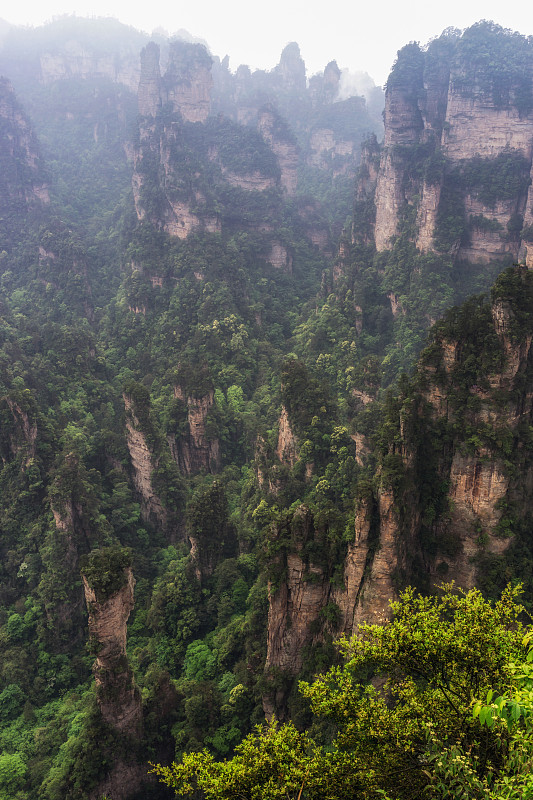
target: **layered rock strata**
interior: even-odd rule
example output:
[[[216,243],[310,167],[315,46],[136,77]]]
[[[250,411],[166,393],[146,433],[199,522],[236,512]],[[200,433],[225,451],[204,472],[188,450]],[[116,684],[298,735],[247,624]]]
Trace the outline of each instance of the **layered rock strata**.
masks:
[[[495,89],[482,84],[470,75],[473,68],[464,52],[443,36],[422,53],[413,43],[401,50],[388,82],[384,112],[385,134],[375,196],[376,214],[374,238],[378,252],[390,248],[396,236],[402,231],[402,217],[407,207],[412,206],[416,211],[415,243],[423,253],[435,250],[448,252],[456,259],[485,264],[494,259],[526,257],[532,245],[520,239],[521,218],[526,226],[531,224],[531,187],[528,191],[533,152],[533,110],[524,110],[519,102],[519,88],[512,88],[508,99],[504,101]],[[502,159],[515,160],[515,169],[522,173],[515,190],[509,194],[509,175],[505,187],[495,189],[491,197],[476,181],[484,181],[481,171],[493,162],[495,172],[504,165]],[[452,201],[454,214],[463,217],[463,226],[454,241],[445,241],[439,234],[439,221],[451,213]],[[461,173],[470,175],[470,186],[461,181]],[[496,63],[495,70],[505,72],[505,65]]]

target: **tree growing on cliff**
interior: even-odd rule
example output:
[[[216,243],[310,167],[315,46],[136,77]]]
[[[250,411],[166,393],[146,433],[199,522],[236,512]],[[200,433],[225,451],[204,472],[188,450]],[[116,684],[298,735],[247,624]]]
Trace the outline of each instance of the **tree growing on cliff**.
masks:
[[[206,751],[185,756],[181,764],[153,768],[162,781],[182,795],[201,789],[209,800],[225,800],[237,796],[248,799],[281,797],[338,800],[356,796],[371,798],[384,795],[410,800],[434,782],[435,764],[430,751],[456,746],[472,754],[480,780],[490,771],[496,776],[505,771],[508,733],[503,727],[488,729],[472,713],[473,702],[493,690],[504,693],[512,689],[514,677],[510,662],[524,657],[523,632],[519,619],[523,607],[517,602],[518,590],[508,587],[495,605],[483,599],[479,591],[457,592],[451,584],[441,597],[420,597],[408,588],[392,606],[393,619],[380,625],[361,625],[358,636],[340,643],[348,658],[345,666],[333,668],[310,684],[299,685],[318,722],[321,717],[334,723],[338,732],[332,742],[296,730],[292,724],[279,725],[276,721],[257,729],[238,746],[233,759],[217,763]],[[362,676],[377,678],[378,690]]]

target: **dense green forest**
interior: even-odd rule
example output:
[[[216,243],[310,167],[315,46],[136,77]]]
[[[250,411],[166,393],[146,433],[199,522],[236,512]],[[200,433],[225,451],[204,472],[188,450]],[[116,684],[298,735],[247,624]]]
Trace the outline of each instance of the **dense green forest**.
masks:
[[[398,228],[385,250],[374,246],[376,176],[382,156],[379,88],[369,97],[336,98],[340,72],[334,61],[308,82],[297,44],[288,45],[272,72],[234,72],[199,45],[161,39],[152,47],[145,36],[113,21],[65,19],[31,31],[7,30],[0,47],[0,270],[0,798],[26,800],[162,799],[202,789],[206,797],[416,797],[429,785],[434,797],[525,797],[530,751],[530,655],[522,626],[532,605],[528,449],[531,437],[531,272],[512,265],[514,241],[528,242],[525,204],[531,164],[518,150],[453,162],[424,144],[394,150],[406,174]],[[488,23],[400,52],[388,91],[423,73],[441,75],[452,56],[472,63],[457,91],[476,81],[495,104],[528,115],[529,40]],[[476,476],[490,465],[505,491],[461,525],[476,544],[466,556],[449,489],[468,458]],[[415,240],[419,180],[442,185],[433,249],[421,251]],[[397,553],[384,571],[393,598],[394,623],[378,627],[377,570],[392,515]],[[511,245],[501,256],[473,263],[456,255],[473,231],[486,230]],[[442,580],[461,580],[470,564],[484,572],[479,591],[436,590]],[[499,203],[514,203],[514,228],[486,216]],[[484,211],[468,217],[462,197],[470,191]],[[349,564],[362,568],[358,591],[351,589]],[[211,110],[193,104],[186,92],[192,84]],[[367,623],[361,640],[349,639],[360,621]],[[524,597],[505,585],[523,581]],[[483,47],[496,54],[487,66]]]

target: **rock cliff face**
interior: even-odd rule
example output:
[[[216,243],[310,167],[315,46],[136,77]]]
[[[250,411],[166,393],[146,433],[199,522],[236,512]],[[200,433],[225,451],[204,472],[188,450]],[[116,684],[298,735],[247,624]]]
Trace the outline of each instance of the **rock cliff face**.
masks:
[[[301,56],[299,47],[296,42],[290,42],[284,49],[281,54],[280,61],[275,70],[281,77],[284,87],[289,90],[293,90],[304,91],[306,87],[306,73],[305,64]]]
[[[381,251],[390,247],[394,236],[402,231],[402,218],[409,207],[416,210],[415,243],[422,252],[434,250],[451,254],[453,258],[482,264],[495,259],[516,258],[521,250],[520,230],[523,217],[525,226],[530,224],[531,213],[528,192],[532,162],[533,132],[533,109],[521,102],[520,77],[504,78],[506,59],[498,49],[499,38],[505,42],[505,32],[498,33],[495,40],[492,83],[475,71],[475,58],[470,49],[478,32],[475,26],[458,39],[444,35],[430,45],[424,54],[413,43],[401,50],[388,82],[384,114],[385,133],[375,197],[376,213],[374,236],[377,249]],[[454,230],[443,233],[443,220],[451,215],[455,218]],[[493,178],[490,190],[486,178],[491,170]],[[502,80],[507,87],[502,92]],[[528,248],[525,242],[524,257]]]
[[[109,81],[119,84],[136,93],[139,79],[139,51],[148,39],[146,35],[111,18],[95,17],[91,19],[72,16],[62,16],[37,28],[11,27],[0,39],[0,74],[11,76],[15,86],[28,82],[48,85],[58,81],[74,80]]]
[[[278,443],[277,444],[276,454],[281,462],[290,466],[294,466],[298,456],[298,450],[296,438],[292,430],[286,408],[282,407],[279,423]]]
[[[281,242],[274,240],[271,245],[270,250],[267,256],[267,261],[275,268],[291,274],[292,269],[292,257],[287,248]]]
[[[169,49],[167,68],[161,82],[163,104],[168,103],[174,112],[179,111],[186,122],[205,122],[209,114],[213,81],[211,73],[212,60],[203,45],[180,42],[171,42]]]
[[[258,125],[259,130],[275,154],[279,164],[281,175],[281,184],[286,193],[291,197],[296,193],[298,178],[299,148],[294,137],[285,125],[283,126],[278,114],[271,108],[266,108],[259,111]]]
[[[354,175],[359,152],[359,147],[356,141],[349,139],[338,138],[333,130],[329,128],[317,128],[312,133],[309,144],[309,154],[306,162],[323,170],[330,170],[333,161],[333,176],[349,174]],[[338,166],[335,165],[335,160],[339,162]]]
[[[166,71],[162,77],[160,69],[160,47],[151,41],[141,52],[140,75],[138,86],[139,111],[141,115],[155,117],[162,105],[167,105],[172,112],[179,112],[185,122],[205,122],[210,112],[211,92],[213,81],[211,73],[212,59],[202,45],[176,41],[170,44]]]
[[[403,585],[414,582],[426,589],[452,579],[464,589],[477,585],[487,559],[500,557],[512,543],[516,520],[527,515],[527,496],[533,473],[533,463],[524,444],[523,433],[533,421],[533,329],[523,314],[533,301],[533,276],[524,268],[512,268],[503,273],[494,288],[492,306],[473,303],[458,312],[451,312],[435,329],[433,343],[423,355],[409,394],[397,407],[392,418],[396,431],[381,456],[373,489],[364,492],[357,504],[353,537],[346,545],[341,582],[331,580],[333,564],[327,558],[318,561],[309,542],[320,548],[326,535],[308,508],[301,506],[295,513],[288,530],[280,528],[278,535],[291,543],[282,548],[275,568],[283,578],[270,587],[267,676],[275,667],[291,677],[301,669],[304,650],[322,640],[319,632],[330,623],[336,632],[353,633],[361,622],[379,622],[389,615],[389,602]],[[282,414],[278,455],[288,464],[294,463],[293,442]],[[265,696],[266,714],[283,712],[286,695],[281,690]]]
[[[126,654],[126,633],[127,621],[134,606],[133,593],[135,583],[131,568],[126,568],[121,588],[107,596],[99,599],[96,592],[84,574],[83,579],[85,597],[89,614],[89,632],[98,649],[93,669],[98,692],[100,710],[105,721],[115,730],[138,737],[142,724],[142,711],[139,691],[135,687],[132,673],[128,665]]]
[[[386,95],[384,115],[385,131],[383,149],[376,187],[376,207],[375,242],[378,250],[384,250],[390,243],[391,237],[397,233],[400,209],[412,196],[414,188],[406,183],[405,147],[419,142],[424,129],[424,123],[418,104],[418,94],[422,84],[422,64],[416,64],[416,68],[405,76],[401,75],[394,83],[389,82]]]
[[[140,73],[138,85],[138,101],[139,115],[147,117],[155,117],[161,107],[162,102],[161,93],[160,50],[159,46],[153,42],[149,42],[141,52],[140,57]]]
[[[92,668],[96,685],[98,706],[103,720],[120,740],[128,743],[133,757],[130,762],[127,748],[118,759],[114,753],[112,769],[91,795],[91,800],[95,800],[108,793],[120,800],[133,796],[146,781],[146,766],[134,761],[133,746],[141,739],[143,727],[143,717],[141,695],[135,684],[132,671],[128,663],[126,652],[127,621],[134,606],[133,592],[135,583],[131,568],[100,564],[100,568],[104,567],[113,572],[114,586],[102,587],[102,576],[86,570],[82,576],[86,603],[89,614],[89,636],[98,653]]]
[[[180,386],[174,386],[174,396],[186,405],[187,413],[188,433],[177,440],[175,436],[169,437],[169,444],[172,455],[181,472],[186,475],[191,475],[203,471],[209,473],[216,473],[220,466],[220,453],[219,442],[217,438],[209,438],[206,430],[208,414],[214,403],[214,394],[212,390],[201,396],[190,395],[185,397],[183,390]]]
[[[96,79],[106,78],[125,86],[133,92],[137,91],[140,72],[138,58],[135,53],[113,54],[98,54],[87,49],[79,42],[72,40],[66,43],[61,53],[49,52],[42,53],[40,57],[40,72],[43,83],[47,84],[67,78]]]
[[[7,216],[25,214],[30,207],[49,203],[49,197],[38,147],[33,131],[25,115],[16,98],[11,85],[7,79],[0,77],[0,159],[2,166],[0,173],[0,209],[5,223]],[[10,219],[7,224],[10,228]]]
[[[126,440],[131,459],[133,484],[140,497],[141,503],[141,513],[145,519],[165,529],[168,521],[168,515],[160,499],[154,491],[152,480],[152,474],[157,465],[157,460],[148,443],[147,434],[140,422],[133,398],[125,394],[123,398],[126,412]]]
[[[171,43],[166,73],[161,77],[159,46],[151,42],[141,51],[141,69],[138,94],[138,104],[140,116],[139,141],[133,152],[134,169],[132,183],[135,207],[139,220],[147,219],[173,236],[184,239],[194,230],[220,231],[220,222],[216,215],[205,210],[205,198],[201,190],[195,187],[191,176],[183,174],[176,163],[176,155],[183,146],[182,123],[205,123],[210,111],[210,94],[213,83],[211,72],[212,59],[203,46],[179,41]],[[164,105],[166,116],[161,115]]]
[[[20,455],[21,460],[23,470],[31,463],[35,456],[38,430],[34,404],[31,397],[14,397],[6,396],[0,400],[0,410],[6,407],[7,425],[4,421],[2,433],[2,440],[0,448],[0,458],[3,465]]]

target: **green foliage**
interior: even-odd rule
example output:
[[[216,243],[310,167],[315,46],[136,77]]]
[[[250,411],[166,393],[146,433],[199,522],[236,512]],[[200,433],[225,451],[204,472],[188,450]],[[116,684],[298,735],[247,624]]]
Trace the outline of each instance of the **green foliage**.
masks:
[[[131,554],[128,549],[119,547],[107,547],[92,552],[80,561],[80,566],[82,573],[95,594],[97,602],[103,603],[127,584],[127,571],[131,566]]]
[[[447,255],[468,232],[460,195],[469,180],[482,203],[526,191],[526,166],[511,152],[492,162],[476,159],[453,170],[433,144],[399,148],[392,155],[407,168],[406,195],[418,180],[444,184],[439,222],[443,255],[417,253],[410,241],[416,220],[416,197],[402,208],[400,229],[389,253],[376,254],[367,241],[376,210],[370,193],[358,201],[352,225],[353,156],[324,155],[319,166],[302,166],[297,197],[285,196],[274,151],[254,128],[236,124],[238,105],[256,109],[271,99],[275,137],[300,149],[306,162],[313,132],[328,127],[338,142],[356,143],[377,125],[361,97],[333,103],[333,91],[289,86],[282,70],[234,77],[220,64],[214,65],[213,115],[203,124],[187,123],[167,105],[143,131],[135,130],[136,98],[124,85],[93,77],[35,81],[43,53],[62,58],[63,34],[119,71],[146,39],[109,21],[69,19],[27,33],[12,31],[0,53],[34,123],[47,173],[36,149],[36,173],[49,185],[50,206],[26,201],[32,178],[18,151],[11,156],[5,126],[0,137],[2,237],[0,244],[0,638],[0,750],[21,759],[12,769],[19,782],[4,793],[58,800],[90,796],[116,758],[168,760],[207,747],[214,758],[225,758],[263,717],[261,696],[273,686],[280,706],[303,726],[310,714],[285,675],[264,676],[268,595],[282,589],[291,554],[299,551],[306,580],[341,586],[347,543],[353,541],[354,502],[363,494],[374,512],[371,482],[419,493],[422,522],[421,549],[429,559],[436,548],[434,522],[445,516],[447,491],[439,472],[441,447],[487,448],[509,460],[516,441],[530,442],[526,420],[516,432],[507,426],[474,426],[468,416],[478,398],[470,390],[501,364],[485,302],[476,301],[437,330],[427,358],[444,386],[443,349],[451,335],[465,336],[449,386],[454,431],[430,422],[414,385],[380,405],[380,391],[412,366],[431,323],[474,288],[483,290],[496,267],[460,265]],[[106,729],[94,706],[79,565],[102,602],[122,587],[130,563],[136,579],[136,604],[128,626],[128,656],[144,701],[144,735],[138,751]],[[322,740],[276,725],[250,738],[242,792],[252,788],[245,775],[266,736],[273,746],[255,794],[281,796],[298,765],[289,793],[303,797],[351,796],[375,792],[362,758],[332,740],[335,723],[328,717],[315,723]],[[401,52],[389,84],[424,102],[424,86],[443,83],[458,41],[454,32],[431,43],[424,54],[414,43]],[[332,640],[341,622],[339,608],[331,601],[319,613],[311,632],[322,644],[303,648],[304,677],[336,661]],[[508,335],[518,342],[529,325],[529,278],[509,275],[499,281],[494,298],[511,312]],[[151,487],[165,510],[160,519],[148,512],[125,436],[126,424],[148,447]],[[519,564],[528,581],[531,565],[526,522],[511,546],[514,562],[486,558],[490,592]],[[184,203],[199,224],[184,240],[166,234],[171,203]],[[207,68],[212,60],[201,46],[175,43],[173,64],[188,77],[195,63]],[[277,457],[280,405],[285,405],[295,442],[292,468]],[[131,169],[123,145],[133,139],[141,185],[138,220],[131,193]],[[278,241],[292,257],[292,273],[276,270],[267,259]],[[388,759],[387,717],[379,698],[358,689],[376,712]],[[330,253],[342,232],[343,254],[331,276],[331,257],[309,241],[317,232]],[[234,178],[253,174],[274,185],[264,191],[247,191]],[[517,532],[519,511],[511,504],[502,509],[501,531]],[[418,442],[417,457],[407,470],[400,456],[404,436]],[[438,550],[453,558],[461,542],[441,535]],[[371,523],[369,560],[379,543],[375,514]],[[516,215],[502,235],[517,238],[522,220]],[[409,501],[398,511],[401,530],[408,525]],[[372,166],[379,164],[378,142],[368,145]],[[511,82],[510,103],[518,103],[518,84]],[[368,480],[380,458],[381,477]],[[470,222],[487,227],[487,216]],[[358,444],[364,432],[369,452]]]
[[[2,800],[16,797],[17,791],[23,788],[27,769],[24,761],[19,754],[11,754],[5,753],[0,756],[0,796]]]
[[[528,76],[531,56],[531,39],[489,21],[481,21],[468,28],[457,41],[456,54],[462,68],[454,80],[455,87],[468,97],[477,90],[489,95],[496,107],[502,108],[515,104],[521,115],[527,115],[533,106],[533,96]]]
[[[328,776],[320,775],[320,767],[313,762],[316,748],[306,735],[298,732],[291,724],[280,726],[274,721],[263,730],[259,727],[237,747],[235,757],[230,762],[216,762],[208,752],[183,756],[182,764],[175,764],[171,767],[155,766],[153,771],[166,784],[181,794],[192,794],[199,788],[209,800],[235,797],[236,792],[240,797],[253,799],[262,797],[271,800],[278,798],[300,798],[305,789],[305,797],[313,798],[324,797],[320,792],[326,788]]]
[[[416,42],[411,42],[398,51],[397,57],[387,81],[387,87],[389,90],[397,87],[412,90],[422,86],[422,78],[424,63],[424,55],[419,46]]]
[[[479,592],[458,593],[450,586],[441,598],[421,598],[408,589],[392,607],[394,618],[382,625],[363,625],[358,635],[342,646],[349,659],[344,667],[333,668],[310,684],[301,684],[301,691],[310,701],[315,715],[333,720],[337,731],[332,743],[323,744],[306,733],[299,733],[291,723],[280,725],[274,720],[263,729],[259,728],[238,745],[232,760],[218,762],[206,751],[185,755],[179,764],[153,767],[157,777],[180,794],[192,794],[200,788],[208,798],[246,797],[319,797],[336,798],[388,796],[411,799],[439,783],[445,758],[438,764],[428,748],[428,738],[444,752],[469,752],[479,779],[490,769],[498,774],[502,767],[501,736],[481,736],[481,727],[471,710],[474,698],[492,687],[511,687],[514,673],[508,662],[522,652],[522,633],[518,618],[522,609],[516,602],[517,591],[509,588],[494,606],[483,600]],[[379,692],[361,678],[368,670],[385,679],[384,689]]]
[[[507,317],[506,332],[514,344],[523,340],[533,331],[533,320],[531,312],[531,301],[533,297],[533,279],[527,269],[519,267],[513,267],[501,273],[491,291],[491,298],[493,303],[502,304]]]
[[[450,173],[450,181],[464,191],[467,188],[474,191],[479,200],[487,207],[494,207],[497,200],[506,200],[517,197],[527,190],[530,181],[527,161],[520,152],[509,149],[500,153],[494,159],[477,157],[463,161]]]

